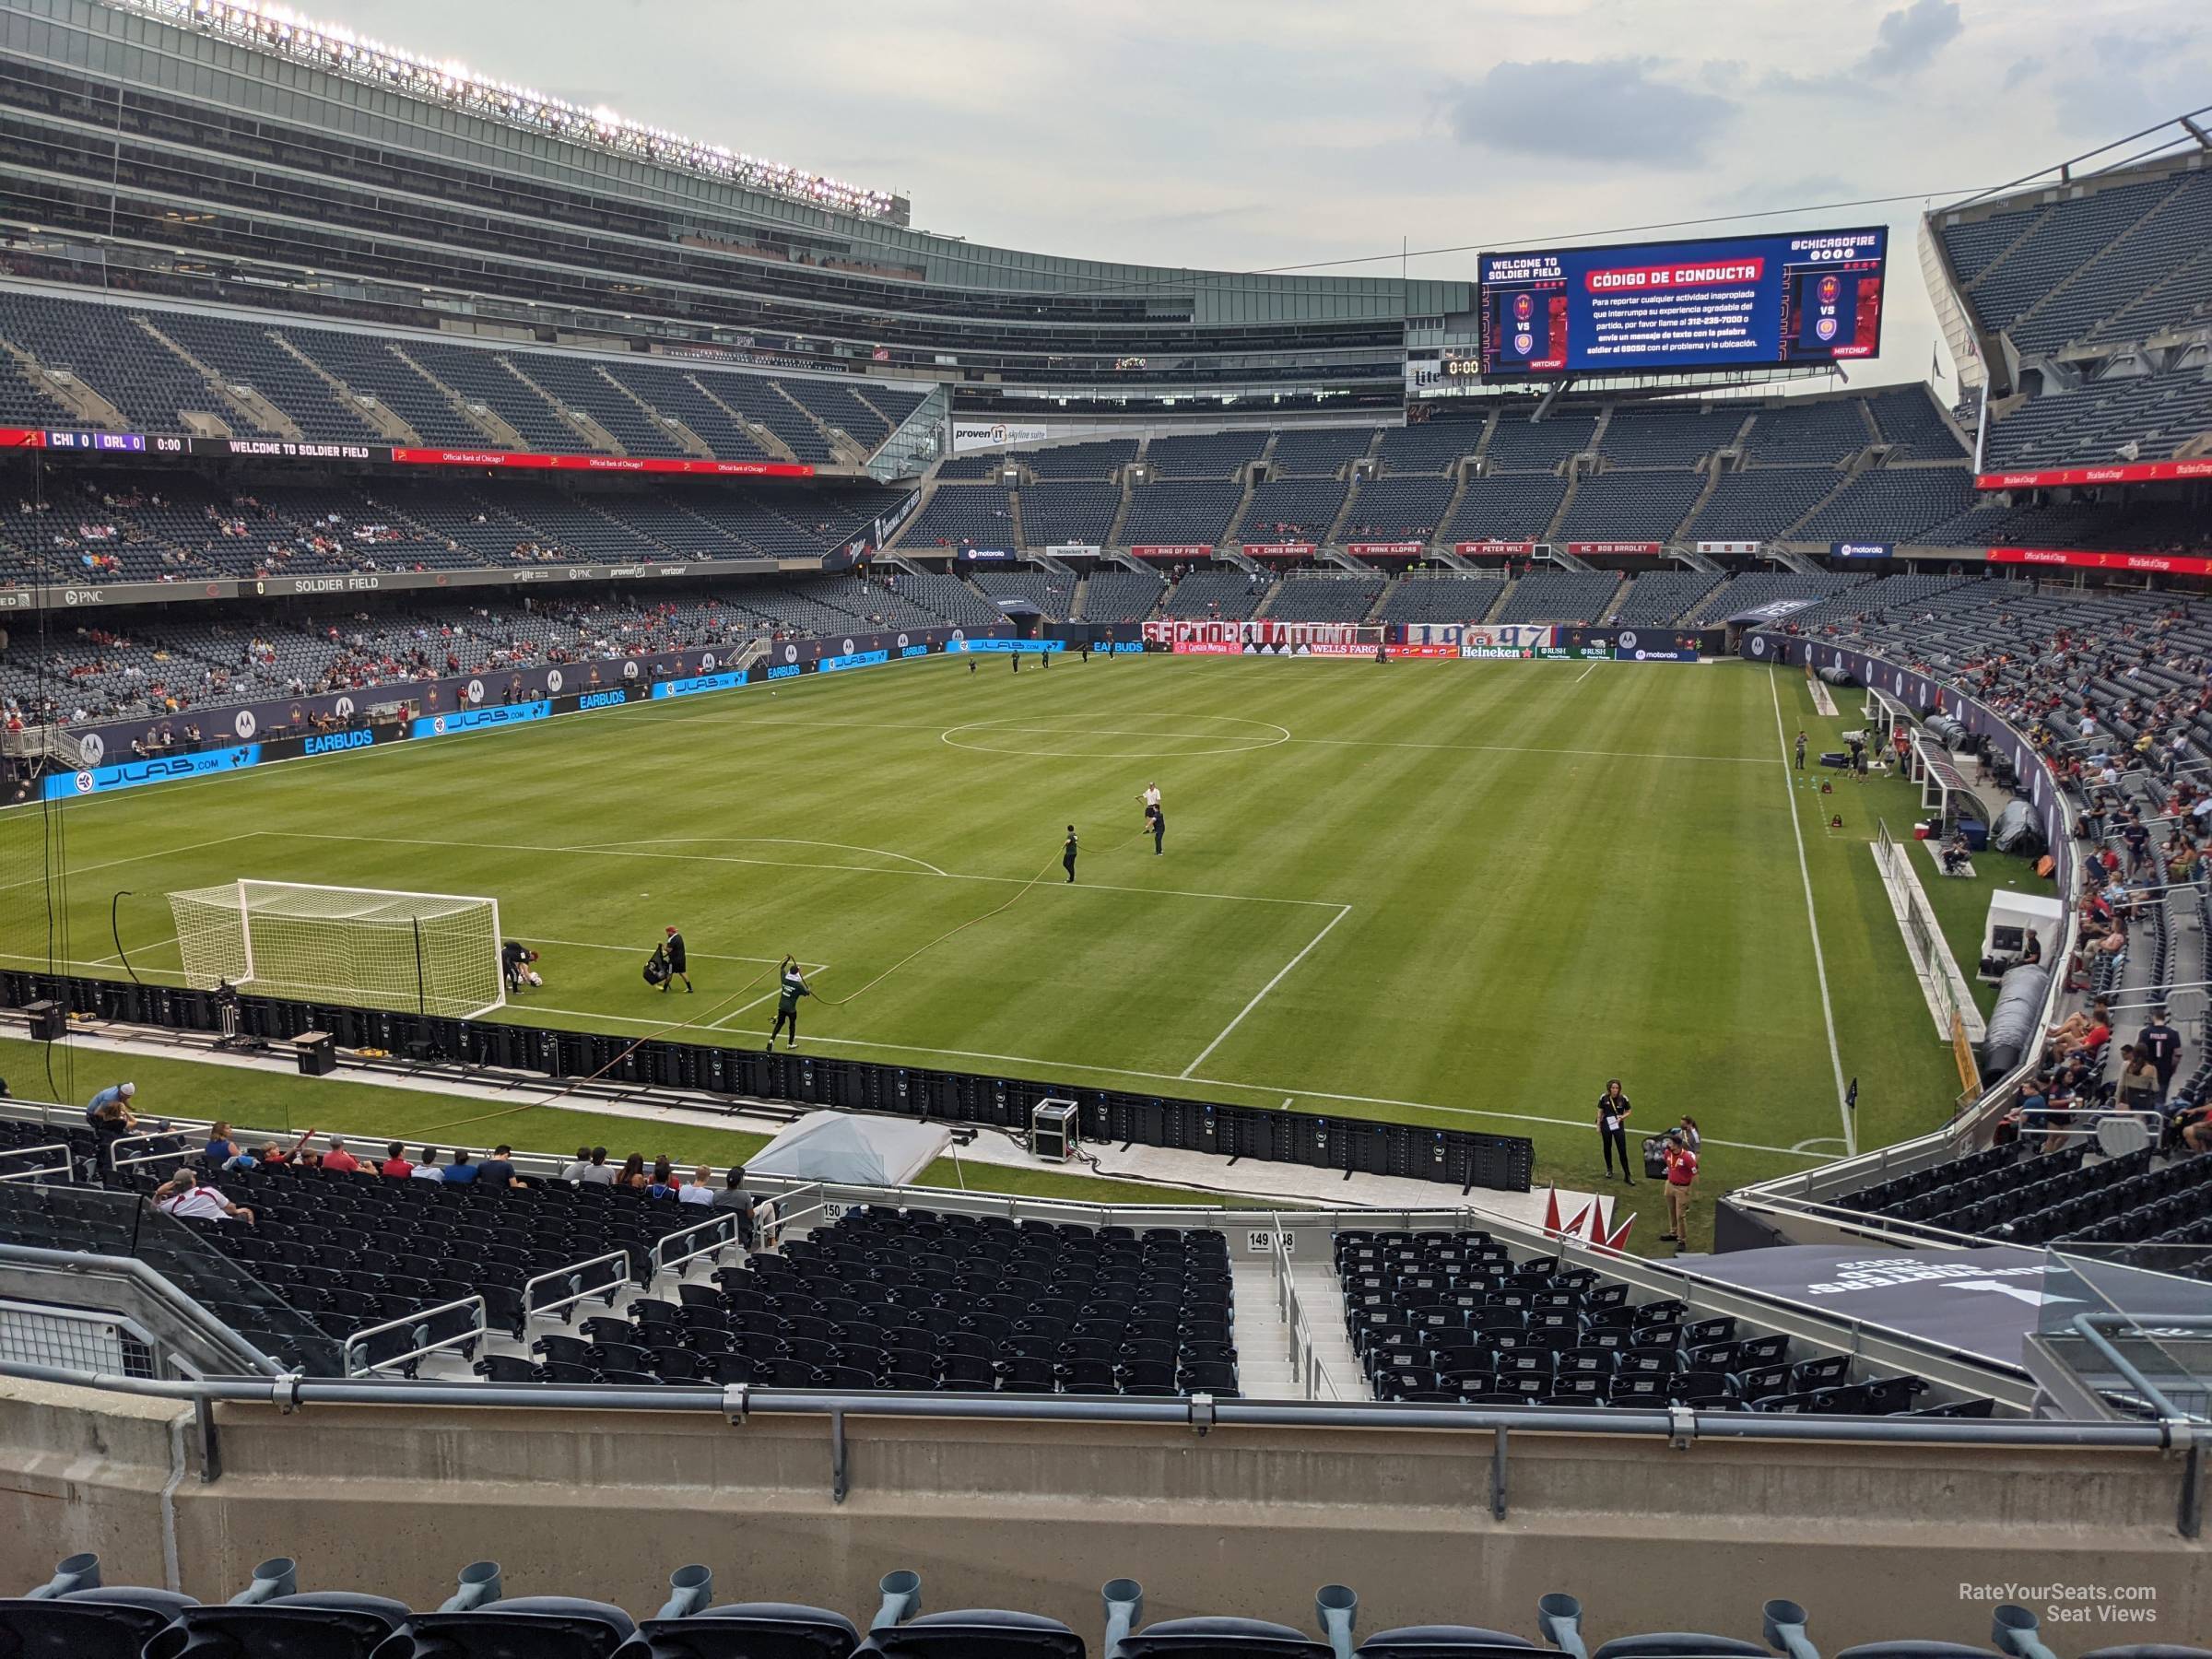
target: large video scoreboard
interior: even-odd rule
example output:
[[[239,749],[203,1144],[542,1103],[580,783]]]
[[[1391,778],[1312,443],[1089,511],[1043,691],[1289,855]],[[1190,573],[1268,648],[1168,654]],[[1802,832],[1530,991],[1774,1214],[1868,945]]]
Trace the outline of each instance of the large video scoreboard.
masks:
[[[1480,259],[1480,361],[1484,380],[1547,375],[1633,373],[1747,366],[1815,364],[1873,357],[1879,346],[1887,231],[1877,228],[1805,233],[1488,254]]]

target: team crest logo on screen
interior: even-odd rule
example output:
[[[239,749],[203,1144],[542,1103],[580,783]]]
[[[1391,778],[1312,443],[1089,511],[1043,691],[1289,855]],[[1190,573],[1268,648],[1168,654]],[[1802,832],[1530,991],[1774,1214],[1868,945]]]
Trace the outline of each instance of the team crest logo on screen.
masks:
[[[1817,320],[1816,330],[1818,337],[1824,341],[1831,340],[1836,336],[1838,330],[1837,319],[1830,316],[1823,316]]]
[[[1840,283],[1834,276],[1825,276],[1819,280],[1818,291],[1819,300],[1824,303],[1834,303],[1840,295]]]
[[[1523,355],[1527,355],[1533,351],[1533,334],[1524,329],[1513,336],[1515,351]]]
[[[258,728],[254,713],[249,709],[241,709],[237,713],[233,722],[235,735],[241,739],[250,739]]]
[[[1513,302],[1513,310],[1516,320],[1524,323],[1533,317],[1533,302],[1531,297],[1525,293],[1516,294]]]

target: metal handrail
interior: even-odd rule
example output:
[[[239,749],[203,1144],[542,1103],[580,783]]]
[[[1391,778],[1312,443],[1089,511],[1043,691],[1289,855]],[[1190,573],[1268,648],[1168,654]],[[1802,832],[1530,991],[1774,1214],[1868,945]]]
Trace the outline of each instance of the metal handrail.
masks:
[[[783,1232],[804,1219],[818,1216],[828,1219],[830,1204],[823,1182],[806,1182],[779,1194],[771,1194],[755,1206],[754,1226],[756,1247],[763,1252],[779,1248]]]
[[[524,1317],[559,1312],[567,1324],[567,1309],[594,1296],[603,1296],[610,1308],[617,1294],[628,1287],[633,1265],[628,1250],[619,1249],[570,1264],[526,1279],[522,1287],[521,1300]],[[533,1300],[535,1287],[550,1282],[573,1280],[581,1284],[581,1276],[592,1268],[609,1263],[619,1265],[618,1276],[606,1285],[579,1288],[566,1296],[542,1304]]]
[[[354,1332],[346,1338],[341,1350],[341,1366],[347,1377],[371,1375],[393,1366],[404,1364],[440,1351],[483,1339],[488,1333],[488,1312],[484,1298],[477,1293],[465,1298],[417,1311],[402,1318],[389,1321]],[[356,1353],[370,1338],[395,1330],[418,1330],[424,1346],[382,1359],[357,1371]],[[471,1310],[476,1319],[472,1328],[432,1341],[429,1340],[429,1322],[438,1315],[459,1310]]]
[[[1288,1334],[1290,1362],[1305,1399],[1318,1399],[1318,1389],[1324,1386],[1331,1400],[1342,1398],[1330,1372],[1318,1356],[1302,1301],[1296,1289],[1285,1234],[1279,1215],[1271,1218],[1271,1264],[1277,1289],[1278,1309]]]
[[[148,1132],[118,1137],[109,1148],[109,1167],[117,1171],[149,1164],[167,1162],[186,1162],[198,1156],[190,1147],[188,1137],[173,1130]],[[157,1140],[166,1140],[176,1144],[165,1151],[150,1151],[127,1157],[122,1156],[124,1148]]]
[[[666,1268],[682,1265],[701,1256],[716,1254],[737,1239],[736,1217],[732,1213],[722,1212],[702,1222],[664,1234],[652,1244],[649,1254],[652,1274],[656,1275]],[[668,1255],[666,1251],[671,1242],[711,1231],[718,1235],[714,1241],[679,1255]]]
[[[27,1170],[0,1173],[0,1182],[31,1182],[59,1174],[67,1182],[76,1182],[74,1150],[65,1143],[43,1143],[0,1150],[0,1160],[29,1157],[35,1154],[55,1154],[58,1159],[55,1163]]]
[[[1190,1399],[1091,1396],[764,1389],[743,1386],[457,1382],[368,1377],[319,1381],[296,1374],[261,1379],[144,1380],[1,1361],[0,1375],[162,1398],[298,1407],[318,1404],[656,1411],[718,1415],[736,1423],[750,1414],[1155,1424],[1188,1429],[1203,1408]],[[1351,1401],[1324,1404],[1218,1398],[1206,1408],[1215,1426],[1552,1431],[1684,1441],[1699,1439],[2037,1447],[2165,1453],[2177,1445],[2172,1425],[2014,1418],[1855,1418],[1803,1414],[1592,1407],[1510,1407]]]

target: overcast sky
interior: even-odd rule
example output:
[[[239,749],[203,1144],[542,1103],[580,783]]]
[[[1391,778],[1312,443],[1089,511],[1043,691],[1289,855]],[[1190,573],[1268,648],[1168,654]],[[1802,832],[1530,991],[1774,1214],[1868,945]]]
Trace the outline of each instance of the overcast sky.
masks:
[[[305,0],[298,8],[391,45],[461,59],[478,71],[733,147],[912,196],[916,227],[1048,253],[1240,269],[1391,254],[1342,271],[1395,274],[1397,248],[1537,246],[1647,224],[1902,194],[1910,201],[1739,221],[1746,228],[1891,223],[1892,284],[1882,362],[1855,375],[1890,381],[1925,373],[1936,332],[1916,259],[1920,198],[1996,185],[2212,100],[2212,7],[2203,0],[1046,0],[1024,6],[691,0]],[[1414,260],[1414,276],[1472,278],[1472,252]]]

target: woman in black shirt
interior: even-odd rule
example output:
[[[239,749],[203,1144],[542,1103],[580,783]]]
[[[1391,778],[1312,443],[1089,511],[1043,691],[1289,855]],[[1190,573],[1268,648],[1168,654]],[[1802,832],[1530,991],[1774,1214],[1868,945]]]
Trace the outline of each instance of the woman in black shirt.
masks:
[[[1612,1176],[1615,1155],[1618,1150],[1621,1174],[1630,1185],[1635,1185],[1625,1131],[1625,1121],[1632,1110],[1630,1101],[1622,1091],[1620,1080],[1617,1078],[1608,1081],[1597,1105],[1596,1116],[1607,1176]]]

